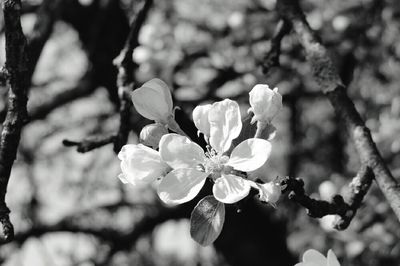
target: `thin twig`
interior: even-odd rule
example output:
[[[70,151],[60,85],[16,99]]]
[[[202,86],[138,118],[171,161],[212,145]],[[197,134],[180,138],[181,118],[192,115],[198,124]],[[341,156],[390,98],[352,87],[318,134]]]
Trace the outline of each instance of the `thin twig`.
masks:
[[[77,147],[77,151],[81,153],[85,153],[98,148],[102,147],[106,145],[114,142],[116,138],[116,135],[112,135],[108,136],[97,136],[89,137],[81,141],[77,142],[78,141],[73,141],[66,139],[62,142],[64,146],[70,147],[75,146]]]

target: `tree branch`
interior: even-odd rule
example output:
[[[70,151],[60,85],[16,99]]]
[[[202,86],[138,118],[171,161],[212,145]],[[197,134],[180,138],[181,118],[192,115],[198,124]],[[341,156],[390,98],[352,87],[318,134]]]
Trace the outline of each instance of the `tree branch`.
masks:
[[[63,145],[69,147],[75,146],[77,147],[77,151],[81,153],[85,153],[90,151],[101,147],[114,142],[116,138],[116,135],[112,135],[108,136],[97,136],[89,137],[83,140],[78,142],[69,140],[67,139],[63,140]]]
[[[76,85],[65,89],[61,92],[44,101],[39,104],[29,107],[29,121],[26,123],[38,120],[43,119],[50,113],[54,110],[62,106],[75,100],[89,95],[95,91],[98,86],[95,80],[95,76],[94,71],[89,70],[78,82]]]
[[[334,223],[333,227],[339,230],[343,230],[347,228],[354,217],[358,209],[361,205],[364,197],[368,191],[372,182],[373,174],[369,167],[362,167],[350,184],[350,191],[347,197],[347,201],[345,201],[341,195],[335,195],[330,202],[322,200],[317,200],[312,198],[305,194],[303,179],[288,177],[284,178],[281,182],[281,186],[284,188],[281,192],[289,192],[289,199],[294,201],[305,208],[306,208],[308,216],[315,218],[321,218],[327,215],[337,215],[340,217]]]
[[[284,187],[283,192],[289,192],[289,199],[293,200],[302,206],[307,209],[307,213],[310,217],[317,218],[322,218],[323,216],[335,214],[342,216],[345,216],[346,212],[351,208],[344,200],[342,196],[338,195],[334,196],[331,202],[326,201],[322,200],[317,200],[312,198],[305,194],[304,185],[304,181],[299,178],[285,177],[281,182],[281,186]]]
[[[153,3],[153,0],[144,0],[143,5],[132,22],[130,27],[130,31],[124,47],[121,51],[119,55],[114,61],[115,66],[118,68],[118,75],[117,80],[120,102],[120,124],[114,144],[114,152],[118,153],[122,147],[127,143],[130,129],[129,122],[131,114],[132,104],[130,97],[130,93],[134,85],[134,80],[133,73],[136,66],[132,59],[133,50],[139,45],[138,39],[140,30],[145,22],[148,13]]]
[[[399,185],[384,162],[372,138],[369,130],[346,92],[346,88],[342,84],[337,71],[327,52],[327,49],[323,46],[315,32],[311,29],[305,18],[298,1],[288,0],[278,0],[278,10],[283,19],[288,21],[297,35],[311,65],[313,75],[322,90],[328,98],[339,116],[347,128],[348,132],[351,134],[361,161],[362,167],[370,167],[381,190],[391,206],[400,221],[400,189]]]
[[[262,65],[262,70],[265,75],[269,72],[272,67],[279,66],[279,58],[281,51],[281,42],[284,36],[288,34],[291,29],[291,25],[285,20],[281,20],[283,21],[280,21],[274,34],[274,35],[271,40],[271,47],[267,54],[264,57],[261,63]]]
[[[0,236],[0,242],[7,242],[12,240],[14,234],[12,225],[9,219],[9,210],[6,205],[5,200],[8,182],[10,177],[11,169],[15,159],[23,125],[27,117],[27,93],[30,81],[28,66],[27,46],[27,42],[22,30],[20,20],[21,4],[21,0],[3,0],[2,5],[4,15],[5,31],[6,53],[6,60],[5,67],[9,75],[9,85],[8,106],[6,118],[3,124],[3,129],[1,134],[0,149],[0,221],[1,225]]]

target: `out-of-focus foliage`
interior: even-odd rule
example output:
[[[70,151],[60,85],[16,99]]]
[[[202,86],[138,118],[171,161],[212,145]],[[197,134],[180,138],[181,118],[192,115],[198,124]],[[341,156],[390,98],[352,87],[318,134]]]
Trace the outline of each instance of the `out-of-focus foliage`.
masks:
[[[281,66],[270,70],[265,76],[259,66],[270,46],[270,39],[279,20],[273,0],[242,1],[238,0],[177,0],[165,1],[157,0],[139,36],[140,46],[134,50],[133,58],[139,66],[135,74],[139,85],[156,76],[173,85],[175,103],[189,114],[198,103],[206,103],[228,97],[241,103],[243,117],[248,107],[248,92],[256,83],[265,83],[278,88],[284,99],[284,110],[276,117],[277,136],[273,141],[273,151],[267,169],[270,180],[278,176],[291,175],[305,178],[307,191],[318,197],[319,183],[330,179],[340,192],[345,193],[346,187],[358,170],[358,157],[350,140],[326,99],[321,96],[299,44],[292,34],[282,40]],[[118,161],[110,145],[86,154],[79,154],[73,149],[61,146],[64,138],[81,140],[87,136],[112,133],[118,126],[119,117],[104,88],[99,88],[93,94],[56,109],[43,120],[33,122],[25,127],[16,163],[11,176],[7,197],[17,235],[30,230],[38,224],[51,225],[70,216],[78,224],[95,229],[112,228],[124,233],[132,230],[146,212],[159,205],[152,189],[147,187],[136,189],[121,185],[117,177],[119,170]],[[336,0],[328,1],[307,0],[301,1],[310,24],[321,36],[328,48],[357,108],[363,115],[381,152],[396,177],[400,174],[400,74],[400,2],[393,0]],[[294,255],[312,247],[322,252],[332,248],[345,265],[395,265],[400,259],[400,228],[387,203],[374,184],[363,205],[349,228],[343,232],[328,230],[325,222],[309,218],[304,211],[286,200],[280,201],[274,215],[288,219],[287,242]],[[117,252],[111,257],[108,265],[223,265],[223,258],[212,248],[202,249],[190,239],[188,221],[162,223],[153,233],[145,234],[132,246]],[[108,244],[88,234],[61,232],[54,232],[37,237],[33,235],[21,244],[14,243],[1,247],[0,254],[6,265],[93,265],[100,261],[105,261],[110,248]],[[52,35],[46,45],[35,73],[30,98],[30,106],[36,106],[51,96],[76,85],[91,64],[73,27],[63,22],[57,22]],[[34,14],[26,14],[23,18],[24,31],[29,34],[36,18]],[[134,12],[136,6],[133,0],[123,0],[121,4],[130,17]],[[132,132],[129,143],[138,142],[138,132]],[[3,88],[0,109],[5,105],[5,92]],[[126,206],[115,206],[123,196]],[[27,6],[38,1],[24,1]],[[90,6],[93,1],[79,1]],[[1,52],[4,49],[2,34]],[[144,122],[135,116],[134,121]]]

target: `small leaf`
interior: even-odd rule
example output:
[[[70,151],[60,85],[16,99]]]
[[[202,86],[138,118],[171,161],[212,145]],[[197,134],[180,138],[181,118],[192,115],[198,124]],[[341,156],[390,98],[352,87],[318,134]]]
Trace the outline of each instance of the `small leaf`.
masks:
[[[190,233],[192,238],[202,246],[206,246],[212,244],[217,238],[221,232],[223,227],[225,216],[225,208],[224,204],[216,200],[214,196],[210,195],[200,200],[193,210],[191,214],[190,225]]]

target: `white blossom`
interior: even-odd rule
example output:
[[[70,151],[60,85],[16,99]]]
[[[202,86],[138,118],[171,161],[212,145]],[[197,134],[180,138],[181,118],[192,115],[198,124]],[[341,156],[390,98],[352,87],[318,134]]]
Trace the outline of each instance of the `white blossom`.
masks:
[[[255,170],[263,165],[270,155],[271,145],[267,140],[253,138],[245,140],[235,147],[230,155],[226,155],[233,141],[240,133],[242,126],[238,103],[228,99],[215,103],[205,111],[200,111],[195,114],[197,120],[202,122],[196,122],[200,131],[209,129],[209,145],[206,153],[199,145],[186,137],[176,134],[167,134],[162,137],[159,144],[161,159],[174,169],[162,179],[158,187],[158,194],[161,200],[168,204],[180,204],[191,200],[198,194],[208,177],[214,181],[213,192],[215,198],[224,203],[235,203],[248,195],[252,182],[234,174],[234,169],[245,172]]]

